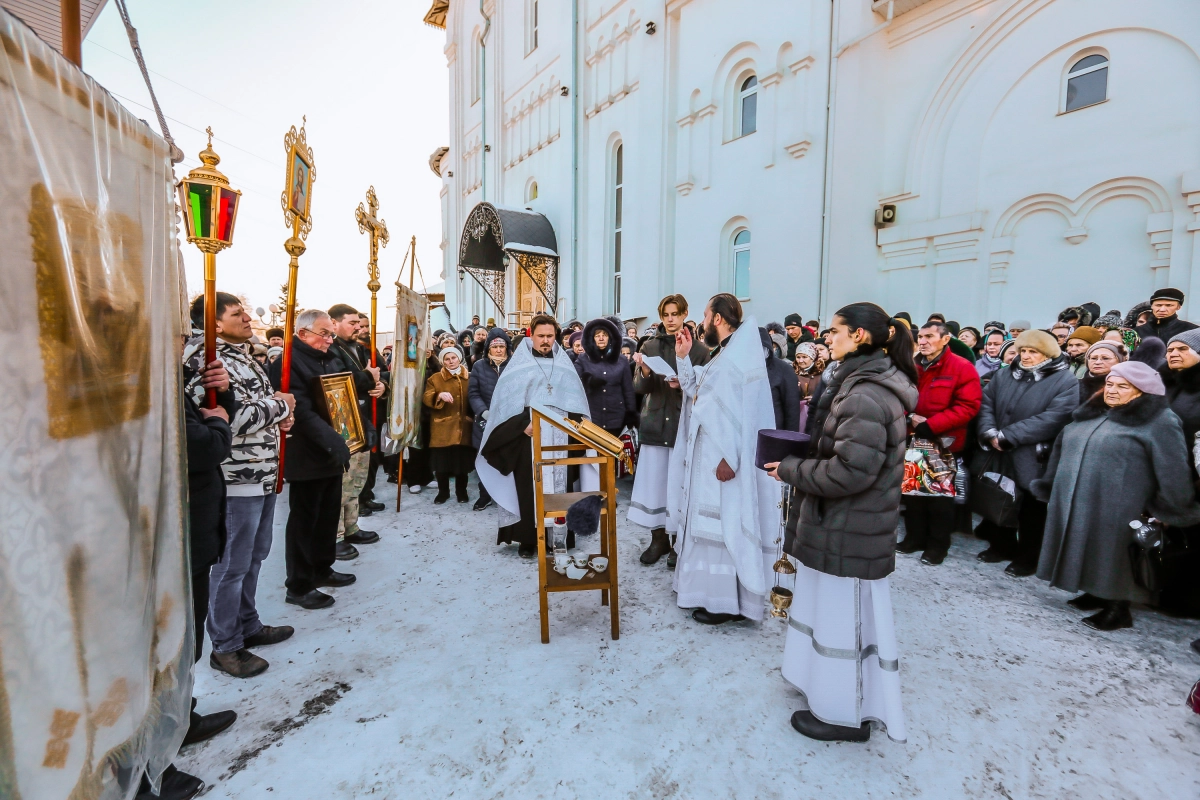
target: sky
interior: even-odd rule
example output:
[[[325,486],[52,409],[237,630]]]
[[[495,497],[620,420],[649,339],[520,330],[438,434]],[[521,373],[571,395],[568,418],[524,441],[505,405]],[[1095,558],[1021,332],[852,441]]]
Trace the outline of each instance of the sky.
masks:
[[[199,164],[197,155],[206,145],[205,127],[212,126],[221,170],[242,194],[233,246],[217,256],[218,290],[246,296],[254,309],[278,301],[289,263],[282,244],[290,235],[279,200],[285,181],[284,135],[307,115],[307,140],[314,152],[316,177],[312,197],[313,228],[300,261],[297,301],[300,306],[325,308],[343,301],[365,312],[369,308],[367,235],[358,233],[355,210],[373,184],[392,240],[380,253],[379,331],[392,330],[393,286],[412,235],[427,286],[441,281],[439,180],[428,167],[428,156],[448,141],[448,87],[443,32],[421,22],[430,0],[341,0],[335,4],[310,0],[211,0],[203,4],[178,0],[126,0],[169,130],[187,158],[175,167],[177,179]],[[83,69],[157,131],[150,100],[116,7],[108,3],[83,44]],[[195,246],[183,243],[189,293],[202,290],[202,256]]]

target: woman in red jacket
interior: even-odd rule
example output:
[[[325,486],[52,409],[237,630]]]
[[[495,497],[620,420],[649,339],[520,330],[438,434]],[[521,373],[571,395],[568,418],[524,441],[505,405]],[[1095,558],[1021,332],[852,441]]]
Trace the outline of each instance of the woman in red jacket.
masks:
[[[951,352],[949,345],[951,333],[944,323],[932,319],[917,332],[918,403],[914,412],[909,415],[909,427],[914,436],[940,444],[957,458],[965,446],[968,424],[980,412],[982,391],[978,373],[969,361]],[[896,547],[898,552],[910,554],[923,549],[922,564],[941,565],[949,549],[954,521],[954,498],[950,496],[928,496],[906,494],[904,500],[905,540]]]

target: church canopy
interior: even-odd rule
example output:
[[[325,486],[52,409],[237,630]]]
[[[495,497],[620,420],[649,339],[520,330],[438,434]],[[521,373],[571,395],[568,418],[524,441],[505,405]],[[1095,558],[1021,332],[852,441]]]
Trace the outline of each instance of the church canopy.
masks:
[[[458,265],[460,270],[470,274],[483,288],[501,311],[506,309],[504,301],[505,280],[509,266],[515,262],[532,280],[551,308],[555,308],[557,297],[557,273],[559,261],[556,236],[552,225],[544,215],[527,209],[504,208],[483,201],[473,208],[464,225],[459,251]]]

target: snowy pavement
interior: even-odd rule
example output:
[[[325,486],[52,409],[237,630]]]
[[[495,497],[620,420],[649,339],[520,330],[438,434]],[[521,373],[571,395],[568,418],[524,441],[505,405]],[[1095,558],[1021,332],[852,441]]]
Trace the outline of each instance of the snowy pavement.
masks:
[[[535,563],[518,558],[515,547],[495,545],[496,514],[453,502],[435,508],[429,488],[417,496],[404,492],[402,513],[382,512],[362,521],[383,539],[335,568],[357,573],[358,583],[337,591],[334,608],[310,612],[283,603],[285,495],[277,513],[274,546],[259,583],[259,606],[265,623],[296,626],[292,640],[256,651],[272,664],[258,677],[240,681],[211,670],[206,653],[198,667],[195,694],[202,713],[233,707],[241,716],[232,730],[182,752],[176,764],[208,782],[208,798],[765,798],[839,797],[1200,798],[1200,718],[1182,704],[1188,688],[1200,675],[1200,659],[1188,647],[1200,625],[1136,609],[1134,629],[1102,634],[1083,627],[1064,594],[1033,578],[1017,580],[973,559],[983,543],[959,538],[944,566],[924,567],[915,556],[901,556],[892,583],[909,740],[899,745],[877,731],[867,745],[816,743],[793,732],[788,723],[798,695],[779,675],[785,625],[777,620],[707,628],[675,606],[665,561],[649,569],[636,562],[649,533],[620,519],[621,639],[612,642],[598,592],[551,595],[551,644],[539,641]],[[385,484],[378,499],[394,508],[394,486]]]

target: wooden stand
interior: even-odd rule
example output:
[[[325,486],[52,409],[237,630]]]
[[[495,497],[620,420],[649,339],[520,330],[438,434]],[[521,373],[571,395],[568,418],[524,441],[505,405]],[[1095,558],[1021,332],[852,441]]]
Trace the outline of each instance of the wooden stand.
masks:
[[[549,643],[548,593],[558,592],[600,590],[602,604],[610,607],[611,635],[613,640],[619,639],[618,572],[616,537],[616,456],[610,453],[605,445],[573,427],[568,421],[548,416],[534,407],[531,412],[534,471],[534,487],[538,550],[540,618],[542,643]],[[598,495],[604,500],[601,510],[599,535],[600,555],[608,559],[607,569],[599,574],[590,569],[582,579],[574,580],[553,570],[550,560],[554,557],[546,542],[546,517],[564,517],[571,505],[589,495]],[[595,464],[600,470],[600,492],[545,493],[542,467]],[[543,434],[546,426],[559,429],[568,435],[568,445],[544,444]],[[598,455],[588,456],[587,450],[594,450]]]

